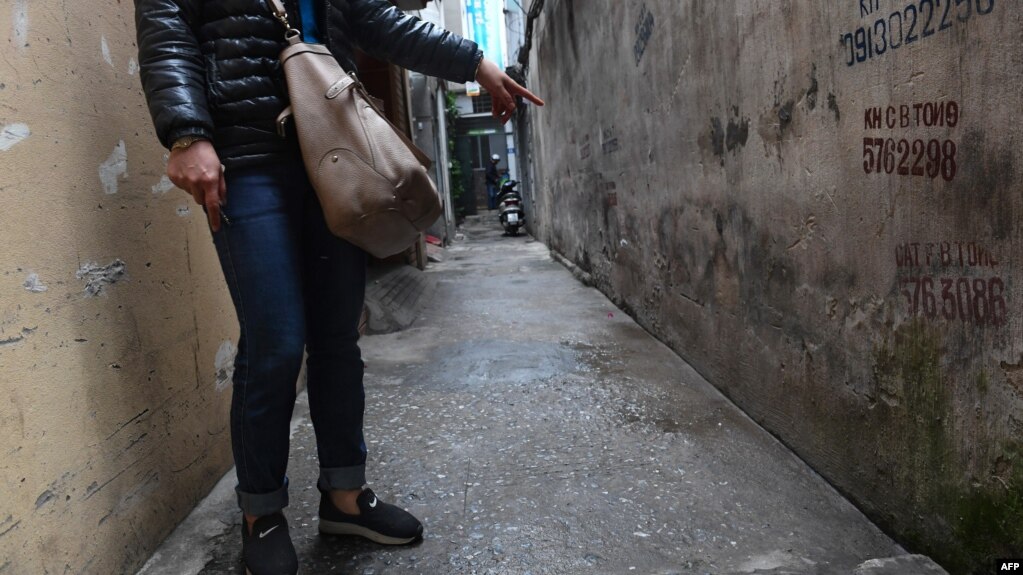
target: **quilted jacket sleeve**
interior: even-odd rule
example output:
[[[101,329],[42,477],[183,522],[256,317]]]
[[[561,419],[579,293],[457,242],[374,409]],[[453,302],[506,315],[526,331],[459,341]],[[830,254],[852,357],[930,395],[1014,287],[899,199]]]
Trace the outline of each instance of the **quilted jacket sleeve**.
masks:
[[[402,12],[384,0],[332,0],[335,8],[343,11],[349,24],[351,37],[360,48],[375,57],[420,73],[462,83],[473,80],[479,63],[483,56],[476,43]]]
[[[188,135],[197,135],[212,139],[213,124],[206,96],[206,79],[204,62],[192,24],[197,16],[201,0],[135,0],[135,11],[141,80],[157,134],[162,144],[169,148],[177,138]]]

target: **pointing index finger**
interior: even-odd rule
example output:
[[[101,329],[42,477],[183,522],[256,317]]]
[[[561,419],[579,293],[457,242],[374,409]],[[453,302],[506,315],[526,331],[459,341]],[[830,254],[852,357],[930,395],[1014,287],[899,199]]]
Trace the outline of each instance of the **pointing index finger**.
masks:
[[[520,85],[517,85],[512,89],[516,92],[533,103],[539,106],[544,106],[545,102],[530,91]]]

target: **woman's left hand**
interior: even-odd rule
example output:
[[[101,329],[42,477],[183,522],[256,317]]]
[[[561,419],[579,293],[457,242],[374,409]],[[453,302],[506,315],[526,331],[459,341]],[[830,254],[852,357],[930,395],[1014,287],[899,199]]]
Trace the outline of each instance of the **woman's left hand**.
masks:
[[[515,97],[522,96],[537,105],[544,106],[544,101],[516,82],[504,72],[498,68],[496,64],[484,58],[479,65],[476,80],[492,96],[492,114],[504,124],[510,119],[516,108]]]

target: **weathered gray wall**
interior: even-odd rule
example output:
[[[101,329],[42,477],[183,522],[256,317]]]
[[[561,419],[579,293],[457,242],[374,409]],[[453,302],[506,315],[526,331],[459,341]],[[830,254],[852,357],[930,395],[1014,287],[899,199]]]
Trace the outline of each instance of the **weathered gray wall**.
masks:
[[[164,178],[165,156],[153,133],[138,78],[132,1],[105,0],[7,0],[0,3],[0,219],[0,574],[131,574],[231,465],[227,418],[230,373],[236,330],[232,307],[201,210]]]
[[[902,541],[939,559],[955,572],[969,572],[988,554],[1023,553],[1023,415],[1022,273],[1019,261],[1021,198],[1023,78],[1023,4],[1010,0],[646,0],[548,0],[532,51],[530,86],[549,100],[549,107],[535,111],[536,234],[591,273],[597,285],[691,362],[768,429],[773,431]],[[864,138],[881,149],[881,164],[865,166]]]

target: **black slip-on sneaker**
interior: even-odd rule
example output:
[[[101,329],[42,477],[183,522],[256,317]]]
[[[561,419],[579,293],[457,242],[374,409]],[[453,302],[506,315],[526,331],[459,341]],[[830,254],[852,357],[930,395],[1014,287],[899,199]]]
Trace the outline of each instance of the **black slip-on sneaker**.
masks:
[[[360,510],[361,515],[351,515],[343,512],[334,505],[328,493],[322,491],[319,513],[319,531],[324,534],[337,535],[358,535],[384,545],[402,545],[414,542],[422,538],[423,526],[412,514],[396,506],[380,501],[370,489],[364,489],[357,498],[357,504]]]
[[[251,533],[248,533],[247,524],[243,517],[242,525],[243,545],[242,556],[248,575],[295,575],[298,570],[298,561],[296,551],[291,540],[287,521],[281,512],[258,518],[254,523]]]

